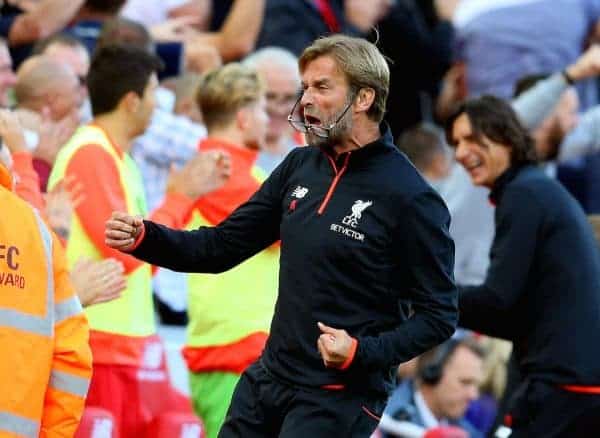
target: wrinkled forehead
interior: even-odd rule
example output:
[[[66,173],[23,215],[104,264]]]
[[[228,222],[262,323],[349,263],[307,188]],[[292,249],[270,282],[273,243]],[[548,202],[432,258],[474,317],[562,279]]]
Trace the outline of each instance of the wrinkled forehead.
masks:
[[[304,69],[300,71],[302,83],[307,84],[312,81],[327,81],[348,83],[347,77],[338,63],[335,58],[330,55],[324,54],[326,55],[321,55],[309,61],[304,65]]]

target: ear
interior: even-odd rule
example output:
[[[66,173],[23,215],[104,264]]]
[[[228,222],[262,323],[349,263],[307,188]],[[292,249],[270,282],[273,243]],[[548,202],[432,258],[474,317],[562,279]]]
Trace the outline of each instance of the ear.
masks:
[[[361,88],[358,93],[355,100],[355,104],[354,104],[356,112],[365,112],[369,110],[373,103],[375,98],[375,91],[371,88]]]
[[[250,118],[250,114],[247,108],[242,108],[237,111],[236,116],[236,123],[239,130],[243,132],[247,131],[249,129],[251,122]]]
[[[56,100],[58,99],[58,95],[53,91],[47,91],[43,96],[41,100],[44,104],[42,111],[43,110],[47,111],[47,113],[51,118],[52,110],[55,105]]]
[[[135,92],[131,91],[123,96],[119,105],[120,106],[129,112],[134,113],[138,111],[141,103],[141,99]]]

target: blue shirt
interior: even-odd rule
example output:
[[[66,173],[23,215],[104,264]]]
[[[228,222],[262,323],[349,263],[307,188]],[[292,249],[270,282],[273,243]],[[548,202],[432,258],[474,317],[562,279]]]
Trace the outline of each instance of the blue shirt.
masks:
[[[593,25],[600,17],[600,0],[537,0],[515,5],[493,8],[474,16],[457,27],[457,54],[459,59],[466,61],[468,72],[468,88],[470,95],[477,96],[486,93],[493,94],[503,98],[512,98],[515,82],[527,75],[560,71],[575,60],[581,53],[586,39]],[[579,87],[583,107],[587,107],[597,102],[597,93],[593,81],[587,81]]]

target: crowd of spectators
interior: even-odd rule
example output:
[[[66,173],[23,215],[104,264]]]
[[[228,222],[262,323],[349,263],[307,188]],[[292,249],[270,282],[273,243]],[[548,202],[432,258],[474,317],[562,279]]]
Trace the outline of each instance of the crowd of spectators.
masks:
[[[446,202],[452,217],[451,232],[456,244],[455,278],[459,284],[480,284],[485,278],[494,231],[494,208],[488,201],[488,190],[474,187],[446,144],[440,127],[457,102],[488,93],[508,100],[533,137],[543,171],[566,186],[595,224],[600,210],[600,105],[598,94],[600,67],[600,0],[6,0],[0,3],[0,161],[14,173],[14,191],[37,209],[67,247],[72,281],[81,302],[91,316],[92,331],[110,327],[112,320],[97,323],[117,310],[114,304],[127,300],[132,315],[143,302],[162,325],[190,326],[186,352],[195,411],[207,425],[206,436],[215,437],[225,413],[213,394],[230,398],[241,364],[217,360],[216,368],[201,368],[194,338],[215,314],[215,336],[204,345],[235,344],[250,359],[258,356],[264,337],[252,338],[255,345],[239,344],[250,334],[268,332],[268,323],[233,327],[225,317],[243,319],[272,308],[275,298],[269,281],[249,286],[237,275],[235,281],[188,280],[187,275],[163,269],[153,272],[151,287],[134,293],[147,297],[133,300],[131,273],[138,269],[130,257],[108,249],[76,252],[84,236],[100,248],[104,221],[127,202],[173,226],[215,225],[251,194],[293,148],[303,146],[303,137],[287,123],[301,89],[296,57],[317,37],[342,32],[374,41],[388,59],[391,71],[391,86],[385,118],[399,147]],[[510,386],[505,391],[511,344],[461,329],[451,341],[399,368],[399,384],[375,434],[379,436],[423,436],[426,430],[448,425],[459,428],[473,437],[490,436],[501,421]],[[73,144],[87,141],[86,130],[100,127],[109,143],[118,145],[127,174],[141,177],[141,187],[122,190],[118,184],[126,184],[98,154],[75,155]],[[106,66],[119,51],[109,52],[117,46],[147,54],[140,62],[153,63],[141,88],[116,66],[128,69],[128,59]],[[113,411],[114,430],[136,430],[136,436],[150,436],[163,407],[152,402],[134,427]],[[161,339],[144,346],[145,369],[166,370]],[[225,384],[197,377],[207,370],[234,373]],[[259,263],[274,263],[267,272],[276,281],[276,248]],[[171,405],[190,413],[192,404],[178,393]],[[88,408],[110,408],[99,396],[88,399]],[[246,282],[254,283],[258,272],[250,269]],[[247,314],[228,301],[245,302]],[[157,382],[156,373],[145,380]],[[147,393],[161,399],[160,391]],[[101,372],[94,379],[110,378]]]

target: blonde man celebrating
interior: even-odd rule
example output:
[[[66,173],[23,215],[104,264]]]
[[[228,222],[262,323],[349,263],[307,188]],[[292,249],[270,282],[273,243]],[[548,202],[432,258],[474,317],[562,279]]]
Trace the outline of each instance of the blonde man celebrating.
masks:
[[[271,245],[232,270],[217,276],[195,274],[189,276],[189,321],[187,345],[183,351],[190,373],[190,384],[195,410],[204,421],[208,438],[215,438],[225,418],[232,394],[242,372],[260,356],[265,344],[276,298],[279,249],[277,245]],[[182,197],[181,216],[177,218],[167,214],[153,219],[176,228],[194,229],[204,226],[213,227],[221,223],[240,205],[248,200],[264,180],[263,172],[256,166],[259,147],[264,145],[268,120],[266,112],[265,87],[255,70],[233,62],[207,74],[202,79],[196,97],[208,130],[208,137],[199,144],[200,152],[224,154],[231,160],[232,175],[222,188],[197,198]]]

